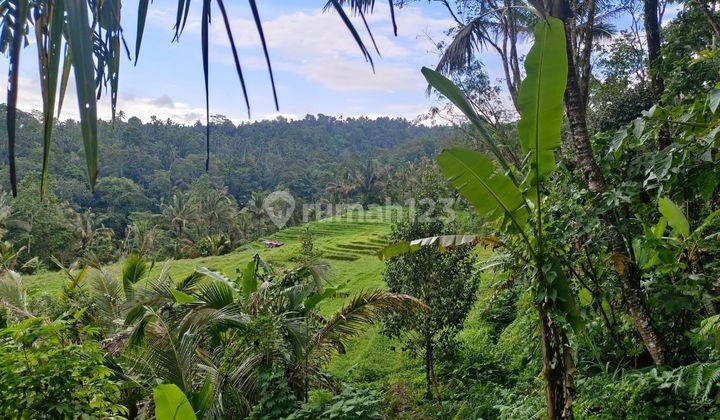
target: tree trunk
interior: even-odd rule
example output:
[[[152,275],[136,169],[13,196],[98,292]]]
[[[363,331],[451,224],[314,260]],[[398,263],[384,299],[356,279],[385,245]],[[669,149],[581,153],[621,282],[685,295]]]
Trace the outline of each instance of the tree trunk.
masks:
[[[664,88],[664,81],[659,73],[658,68],[661,60],[660,41],[660,30],[658,14],[658,0],[644,0],[644,27],[646,35],[647,48],[648,52],[648,68],[651,81],[651,86],[655,95],[661,95]]]
[[[426,393],[425,397],[429,400],[432,399],[432,381],[433,359],[433,354],[432,337],[429,331],[425,335],[425,365],[426,387]]]
[[[538,308],[540,320],[543,373],[545,388],[547,415],[549,420],[573,418],[572,405],[572,396],[574,389],[572,377],[574,365],[566,336],[560,326],[555,325],[547,311],[548,301],[543,301]]]
[[[645,301],[642,295],[640,284],[640,273],[635,263],[630,260],[619,273],[620,277],[620,283],[623,296],[632,316],[635,326],[642,338],[648,351],[656,365],[664,365],[668,363],[668,352],[662,336],[654,325]]]
[[[660,102],[664,89],[664,81],[660,72],[660,66],[662,58],[661,53],[660,28],[658,13],[658,0],[644,0],[644,25],[648,54],[648,71],[651,81],[651,86],[654,102]],[[661,151],[670,144],[670,133],[667,126],[663,125],[658,134],[658,146]]]
[[[582,50],[581,54],[577,55],[580,57],[578,65],[582,67],[582,71],[580,74],[580,81],[579,85],[581,94],[586,108],[589,98],[589,88],[592,68],[591,63],[591,59],[593,40],[593,30],[595,25],[596,5],[596,0],[588,0],[586,7],[587,9],[587,15],[586,28],[582,34],[580,46]]]
[[[581,169],[589,190],[595,193],[603,192],[607,190],[604,177],[595,159],[586,122],[586,106],[581,93],[576,69],[573,58],[573,46],[570,33],[566,29],[566,47],[568,58],[568,77],[565,95],[565,105],[571,133],[571,145],[574,155],[575,164]]]
[[[640,272],[633,259],[629,258],[616,220],[609,217],[605,218],[605,228],[610,238],[611,246],[615,254],[624,259],[624,270],[618,270],[622,292],[627,303],[636,327],[653,359],[657,365],[666,364],[668,352],[659,332],[654,326],[640,287]],[[586,123],[586,109],[578,83],[577,71],[573,61],[572,41],[566,30],[566,44],[568,59],[568,79],[565,94],[565,105],[571,133],[571,146],[573,150],[575,163],[581,170],[589,190],[597,195],[607,191],[607,186],[602,173],[595,159]]]

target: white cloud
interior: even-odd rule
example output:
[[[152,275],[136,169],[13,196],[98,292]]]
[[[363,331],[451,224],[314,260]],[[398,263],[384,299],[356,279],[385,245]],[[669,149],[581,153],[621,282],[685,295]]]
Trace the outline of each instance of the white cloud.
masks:
[[[423,83],[419,70],[409,66],[391,65],[385,63],[376,66],[374,75],[371,66],[363,61],[337,59],[337,57],[327,57],[310,61],[298,66],[291,66],[283,65],[283,68],[288,68],[301,74],[311,81],[333,90],[340,91],[383,91],[389,93],[400,91],[422,89]]]
[[[393,36],[389,10],[387,6],[378,4],[374,13],[367,17],[382,57],[378,57],[359,17],[352,18],[374,59],[376,70],[374,75],[371,66],[367,63],[350,33],[334,11],[324,12],[320,9],[302,10],[286,14],[264,21],[263,26],[273,64],[276,69],[294,73],[312,82],[336,91],[395,91],[422,90],[425,84],[419,73],[420,64],[412,60],[427,57],[427,52],[435,49],[431,38],[441,39],[443,30],[451,26],[453,22],[448,19],[438,19],[425,16],[417,7],[407,7],[395,10],[400,33],[398,37]],[[241,51],[241,64],[252,69],[265,69],[265,63],[261,53],[260,41],[253,19],[245,17],[231,17],[247,13],[244,9],[237,7],[229,12],[236,45]],[[226,48],[220,51],[213,50],[213,61],[227,65],[234,65],[221,15],[217,13],[211,26],[211,41]],[[174,25],[174,12],[169,9],[157,12],[149,17],[164,26]],[[200,29],[199,21],[191,14],[183,36],[197,36]]]
[[[154,116],[162,120],[169,119],[182,124],[192,124],[198,120],[205,121],[205,109],[201,107],[194,107],[189,104],[173,100],[169,95],[164,94],[154,98],[140,97],[120,93],[118,100],[117,109],[125,112],[126,117],[137,117],[144,121],[149,121],[150,117]],[[19,77],[19,87],[18,108],[30,112],[40,112],[43,108],[38,79],[27,77]],[[60,119],[79,119],[79,110],[76,97],[74,81],[72,75],[69,81]],[[105,95],[98,103],[98,117],[107,120],[111,119],[111,109],[109,97]],[[228,116],[233,122],[238,123],[246,119],[236,116]]]
[[[267,43],[272,52],[283,56],[312,59],[314,55],[342,54],[351,57],[363,57],[355,41],[342,21],[334,11],[325,11],[319,9],[303,10],[279,16],[277,18],[263,21],[263,27]],[[417,43],[418,39],[427,40],[426,34],[440,37],[443,31],[455,23],[449,19],[439,19],[425,16],[417,6],[396,9],[396,18],[399,28],[398,37],[393,37],[389,8],[385,5],[377,5],[373,14],[366,16],[382,56],[388,58],[406,57],[420,50],[428,49],[433,44]],[[229,14],[236,45],[240,48],[260,48],[260,40],[253,20],[249,18],[232,18],[232,10]],[[216,44],[229,46],[224,24],[218,13],[211,27],[210,40]],[[371,40],[359,16],[351,16],[352,21],[369,49],[373,49]],[[168,10],[158,12],[150,17],[166,26],[174,24],[174,18]],[[198,34],[200,30],[200,23],[198,19],[189,18],[185,32]],[[408,46],[399,41],[412,41]]]

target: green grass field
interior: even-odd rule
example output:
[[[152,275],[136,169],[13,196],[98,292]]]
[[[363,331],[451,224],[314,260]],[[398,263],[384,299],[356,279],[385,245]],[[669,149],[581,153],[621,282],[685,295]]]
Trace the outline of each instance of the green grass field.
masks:
[[[231,278],[235,277],[237,269],[243,267],[256,252],[275,267],[291,267],[296,264],[290,259],[299,253],[301,239],[307,226],[311,228],[316,249],[322,252],[322,257],[331,267],[330,278],[333,283],[346,283],[345,292],[351,295],[364,289],[385,287],[382,277],[384,263],[377,258],[376,253],[386,242],[390,231],[389,214],[398,210],[394,208],[383,207],[362,212],[356,211],[348,214],[285,229],[246,245],[228,254],[222,256],[175,260],[170,262],[170,276],[179,279],[201,266],[223,273]],[[389,378],[396,380],[405,375],[423,379],[419,362],[412,360],[399,349],[399,345],[379,333],[379,327],[369,327],[365,333],[356,338],[346,354],[338,355],[327,368],[336,376],[356,383],[379,382],[386,385]],[[26,286],[32,293],[58,293],[66,279],[61,272],[44,272],[22,278]],[[341,307],[348,298],[344,296],[330,299],[324,302],[321,311],[327,315]],[[284,242],[283,247],[267,249],[262,242],[269,239]],[[147,278],[159,275],[164,262],[158,260]],[[117,263],[103,268],[111,273],[120,274],[122,263]]]

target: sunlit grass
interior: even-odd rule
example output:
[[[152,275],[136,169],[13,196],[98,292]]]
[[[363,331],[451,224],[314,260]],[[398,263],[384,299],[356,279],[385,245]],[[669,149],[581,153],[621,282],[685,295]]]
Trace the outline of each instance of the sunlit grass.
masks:
[[[388,212],[383,208],[354,213],[352,218],[360,222],[349,221],[347,216],[340,216],[282,230],[274,234],[243,246],[231,253],[220,256],[175,260],[170,262],[169,276],[177,280],[191,273],[198,267],[204,267],[221,272],[232,279],[236,276],[237,269],[244,266],[256,252],[275,267],[291,267],[295,265],[291,258],[298,255],[302,236],[306,226],[310,226],[315,246],[324,256],[341,256],[349,259],[327,259],[331,272],[330,280],[333,284],[346,283],[343,293],[324,302],[320,308],[324,314],[329,314],[342,307],[348,296],[365,289],[386,287],[382,277],[385,264],[375,256],[373,251],[382,247],[390,230],[390,221],[381,218]],[[339,355],[332,360],[328,368],[333,375],[358,383],[376,382],[381,385],[386,385],[389,377],[411,369],[415,375],[422,370],[419,362],[412,360],[400,350],[399,343],[384,337],[377,326],[369,329],[353,341],[346,354]],[[24,283],[32,293],[57,293],[65,281],[63,273],[50,271],[24,277]],[[265,239],[279,240],[284,243],[283,247],[268,249],[262,244]],[[121,274],[122,261],[102,268],[112,274]],[[165,261],[157,261],[147,278],[158,277]]]

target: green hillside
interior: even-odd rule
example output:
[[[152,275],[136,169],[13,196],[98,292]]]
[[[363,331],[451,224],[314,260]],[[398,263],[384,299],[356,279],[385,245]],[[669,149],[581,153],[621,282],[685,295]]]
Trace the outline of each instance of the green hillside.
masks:
[[[386,237],[390,230],[389,216],[398,212],[397,208],[380,207],[372,210],[354,212],[281,230],[267,237],[261,238],[226,255],[171,261],[170,274],[173,278],[182,278],[198,267],[205,267],[233,277],[237,268],[244,266],[256,252],[275,267],[291,267],[295,264],[291,259],[299,253],[301,239],[307,227],[311,230],[316,248],[322,252],[321,257],[330,267],[330,281],[336,284],[347,283],[343,294],[323,302],[322,312],[331,313],[343,305],[347,295],[366,289],[384,287],[382,276],[384,263],[377,258],[376,253],[386,242]],[[352,381],[373,382],[408,369],[420,369],[420,365],[395,348],[396,344],[380,334],[377,327],[373,327],[357,338],[357,344],[349,347],[348,353],[336,357],[332,362],[329,370],[335,375]],[[65,280],[62,273],[53,271],[23,277],[24,283],[32,293],[54,293],[59,291]],[[164,262],[158,261],[147,278],[152,278],[160,273]],[[267,248],[264,244],[265,240],[281,241],[284,245],[277,248]],[[112,273],[120,273],[122,263],[115,263],[104,268]],[[422,382],[421,370],[417,370],[418,375],[418,381]]]

